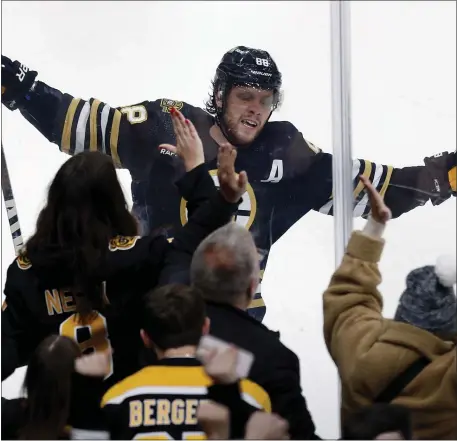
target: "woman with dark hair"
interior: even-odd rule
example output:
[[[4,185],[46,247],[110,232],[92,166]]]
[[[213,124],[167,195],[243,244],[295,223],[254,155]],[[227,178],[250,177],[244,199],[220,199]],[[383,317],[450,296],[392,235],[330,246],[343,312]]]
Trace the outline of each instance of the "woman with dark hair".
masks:
[[[112,162],[108,156],[98,152],[85,152],[71,157],[59,170],[50,186],[46,205],[38,217],[36,231],[26,244],[25,249],[9,267],[5,287],[5,302],[2,312],[2,381],[14,372],[17,367],[28,363],[29,356],[44,338],[55,333],[73,338],[78,343],[82,353],[114,349],[111,368],[99,394],[113,383],[138,370],[141,342],[139,335],[138,314],[143,294],[155,286],[173,281],[175,271],[187,270],[194,250],[208,234],[230,221],[236,211],[247,184],[246,174],[236,175],[234,171],[236,152],[231,146],[222,146],[219,152],[219,192],[205,166],[202,143],[192,123],[184,118],[179,111],[173,111],[173,120],[177,146],[161,146],[171,150],[170,161],[181,161],[186,173],[176,184],[187,205],[189,220],[175,236],[171,243],[164,235],[139,237],[135,218],[130,214]]]
[[[80,348],[72,338],[55,335],[50,335],[41,342],[30,358],[26,373],[23,387],[26,397],[9,400],[2,398],[2,420],[1,435],[2,439],[56,439],[64,437],[64,428],[68,419],[72,386],[72,379],[75,372],[75,361],[81,354]]]

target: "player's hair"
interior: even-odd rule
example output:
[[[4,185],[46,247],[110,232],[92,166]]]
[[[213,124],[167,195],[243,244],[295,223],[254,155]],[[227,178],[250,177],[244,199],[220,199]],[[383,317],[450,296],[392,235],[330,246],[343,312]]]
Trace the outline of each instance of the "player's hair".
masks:
[[[142,327],[157,348],[164,350],[190,345],[198,345],[200,339],[202,335],[202,331],[206,316],[205,304],[201,294],[187,285],[174,283],[164,286],[151,291],[145,296],[144,301]]]
[[[216,87],[218,86],[214,80],[212,81],[211,82],[211,91],[209,94],[208,99],[204,102],[205,106],[206,112],[213,116],[217,114],[217,110],[216,99],[215,100],[216,94]]]
[[[91,152],[86,151],[73,156],[61,166],[50,185],[46,204],[38,216],[35,234],[26,242],[25,253],[37,271],[43,270],[61,275],[72,277],[76,303],[76,311],[84,317],[90,314],[93,309],[102,308],[104,304],[103,285],[101,272],[108,250],[109,240],[118,235],[127,236],[136,236],[138,229],[137,222],[128,209],[127,203],[116,173],[112,160],[109,156],[97,151]]]
[[[190,274],[192,285],[202,293],[205,299],[233,305],[239,301],[241,297],[250,295],[249,291],[253,280],[259,278],[258,255],[251,233],[245,228],[232,222],[215,231],[204,239],[200,244],[194,254],[192,260]]]
[[[391,432],[400,432],[405,440],[413,440],[411,415],[410,410],[403,406],[387,403],[376,403],[365,407],[354,413],[343,423],[342,430],[342,440],[367,440],[374,439],[382,433]]]
[[[75,359],[81,355],[79,347],[74,340],[64,336],[50,335],[42,341],[33,353],[29,360],[23,386],[24,390],[27,395],[25,402],[25,424],[20,430],[20,439],[58,439],[62,434],[68,419],[70,406],[72,377]]]

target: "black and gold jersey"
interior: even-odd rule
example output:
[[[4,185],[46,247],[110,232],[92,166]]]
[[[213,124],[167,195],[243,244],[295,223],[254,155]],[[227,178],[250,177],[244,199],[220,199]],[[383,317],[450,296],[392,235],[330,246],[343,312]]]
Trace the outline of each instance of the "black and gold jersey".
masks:
[[[144,293],[160,285],[183,281],[188,271],[193,253],[202,240],[213,231],[229,222],[239,204],[228,203],[216,189],[205,165],[200,165],[187,173],[176,183],[183,195],[189,195],[190,219],[177,233],[173,241],[169,242],[163,235],[137,236],[114,236],[102,251],[96,280],[104,289],[104,304],[98,305],[83,321],[77,311],[75,294],[73,289],[74,277],[71,264],[64,260],[54,261],[47,266],[36,265],[25,249],[8,267],[4,289],[5,299],[2,310],[1,330],[2,338],[2,380],[6,379],[18,367],[27,364],[30,355],[44,338],[52,334],[60,334],[74,339],[80,346],[82,352],[104,351],[112,346],[112,369],[105,382],[105,391],[113,384],[138,370],[142,366],[138,358],[143,346],[139,334],[140,323],[138,319]]]
[[[212,385],[212,380],[206,375],[203,368],[195,358],[173,358],[160,360],[157,364],[144,368],[136,373],[113,386],[104,396],[101,404],[104,414],[104,420],[112,439],[193,440],[206,439],[205,435],[197,422],[197,410],[200,403],[207,398],[208,386]],[[262,387],[249,380],[242,380],[240,383],[242,399],[250,405],[266,412],[271,412],[271,404],[269,396]]]
[[[165,143],[172,144],[176,142],[169,108],[174,106],[193,122],[203,142],[206,164],[217,186],[217,156],[218,146],[210,134],[210,129],[215,123],[215,119],[203,109],[178,100],[164,98],[116,107],[92,98],[85,101],[51,87],[37,80],[20,110],[24,117],[52,142],[58,145],[61,151],[71,155],[87,150],[99,150],[111,156],[118,167],[128,169],[132,178],[131,188],[134,213],[142,227],[142,234],[161,229],[171,240],[178,227],[187,221],[186,202],[179,194],[173,184],[184,172],[183,164],[176,155],[159,146]],[[249,184],[234,220],[251,231],[258,247],[262,278],[271,246],[294,224],[311,210],[333,216],[333,157],[314,145],[289,121],[268,121],[261,133],[249,147],[239,149],[235,166],[237,172],[245,170],[249,177]],[[441,170],[426,166],[397,168],[363,159],[353,159],[353,212],[355,217],[368,215],[370,209],[368,197],[359,178],[361,174],[371,180],[376,188],[385,198],[395,218],[431,199],[434,204],[451,196],[446,167]],[[249,313],[261,321],[266,311],[259,288]]]

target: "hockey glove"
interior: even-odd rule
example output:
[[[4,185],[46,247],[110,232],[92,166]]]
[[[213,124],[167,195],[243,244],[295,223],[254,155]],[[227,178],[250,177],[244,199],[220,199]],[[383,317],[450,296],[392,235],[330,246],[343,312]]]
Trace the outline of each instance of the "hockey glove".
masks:
[[[443,152],[430,157],[425,158],[424,161],[427,171],[427,175],[430,180],[430,192],[432,195],[430,199],[433,205],[438,205],[446,200],[452,195],[456,196],[456,152],[449,153],[447,152]]]
[[[33,85],[37,75],[37,71],[32,71],[18,61],[13,61],[7,57],[2,55],[1,83],[2,89],[2,102],[9,110],[13,111],[20,107],[26,100],[25,96]]]

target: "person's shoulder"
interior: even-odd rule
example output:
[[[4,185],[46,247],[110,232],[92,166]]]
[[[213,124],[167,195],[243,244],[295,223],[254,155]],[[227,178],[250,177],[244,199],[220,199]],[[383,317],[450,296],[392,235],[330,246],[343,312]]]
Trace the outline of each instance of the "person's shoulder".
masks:
[[[273,121],[267,123],[258,138],[258,142],[272,154],[273,154],[276,159],[281,159],[285,160],[289,159],[292,150],[306,146],[306,142],[304,139],[302,134],[294,124],[288,121]]]
[[[206,301],[207,311],[209,317],[211,321],[211,329],[210,333],[216,337],[228,341],[249,351],[255,355],[256,359],[261,360],[262,365],[266,364],[274,370],[279,364],[282,366],[296,366],[298,361],[297,356],[287,346],[283,344],[280,338],[280,333],[270,329],[264,324],[252,317],[246,312],[230,306]]]
[[[184,101],[175,99],[167,98],[158,98],[157,100],[145,102],[141,104],[145,106],[151,110],[155,110],[167,116],[170,116],[171,107],[182,112],[184,116],[189,117],[205,117],[209,118],[211,117],[203,108],[196,106]]]
[[[139,370],[115,383],[108,389],[107,389],[102,398],[100,405],[102,408],[109,404],[113,404],[117,405],[122,403],[127,396],[128,392],[136,388],[141,382],[143,378],[149,367],[145,367]]]
[[[108,248],[110,252],[124,251],[131,250],[138,244],[144,243],[146,241],[140,236],[127,236],[119,235],[112,238],[109,242]]]
[[[270,121],[264,126],[264,131],[270,134],[276,134],[284,136],[288,136],[293,135],[299,132],[298,128],[294,124],[289,121]]]
[[[33,279],[32,270],[32,263],[25,252],[21,252],[20,254],[15,257],[8,267],[6,275],[5,288],[5,294],[7,291],[10,296],[12,292],[20,292],[24,287],[28,286],[28,281]]]
[[[284,363],[290,362],[295,363],[298,359],[297,355],[281,341],[281,336],[279,331],[275,331],[269,328],[264,324],[253,319],[251,329],[257,331],[254,331],[257,335],[259,342],[263,342],[269,346],[269,350],[273,353],[277,355],[276,361]]]
[[[163,234],[151,234],[143,236],[125,236],[121,235],[113,237],[109,242],[107,260],[107,270],[110,275],[116,274],[119,271],[132,271],[135,273],[146,270],[147,266],[151,272],[157,263],[159,265],[170,243]]]
[[[274,353],[279,353],[283,356],[287,358],[297,358],[293,351],[288,348],[281,340],[280,332],[272,330],[263,323],[253,318],[246,314],[247,327],[252,334],[259,342],[263,342],[264,344],[269,346]]]
[[[147,250],[154,246],[161,246],[161,247],[169,242],[162,234],[151,234],[143,236],[136,235],[132,236],[120,235],[111,238],[108,245],[108,249],[111,253],[115,254],[119,252],[122,254],[129,254],[124,252],[130,251],[132,255],[136,251],[145,249]]]
[[[32,268],[32,264],[29,258],[28,257],[26,252],[24,252],[15,257],[13,261],[11,262],[9,266],[9,270],[14,271],[18,270],[22,271],[26,271]]]

